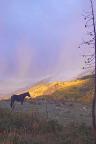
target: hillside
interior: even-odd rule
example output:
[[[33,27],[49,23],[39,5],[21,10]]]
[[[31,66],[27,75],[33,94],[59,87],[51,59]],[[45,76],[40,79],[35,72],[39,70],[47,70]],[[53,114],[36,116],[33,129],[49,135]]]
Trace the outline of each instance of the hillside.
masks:
[[[65,100],[75,100],[79,101],[90,102],[92,100],[93,86],[93,77],[91,76],[85,76],[87,77],[83,77],[76,80],[65,82],[53,82],[45,84],[40,84],[33,87],[29,89],[29,91],[30,93],[33,98],[45,96],[52,98]]]
[[[91,108],[91,104],[81,103],[75,101],[77,101],[90,102],[92,98],[93,86],[93,77],[89,76],[85,77],[83,77],[73,81],[65,82],[40,83],[29,89],[30,94],[36,98],[36,99],[24,102],[23,106],[19,103],[15,103],[15,108],[13,112],[10,108],[10,100],[6,101],[0,101],[0,144],[8,143],[17,144],[46,144],[67,144],[71,143],[78,144],[76,143],[83,144],[94,144],[94,140],[92,128],[92,122],[91,115],[92,117]],[[46,101],[43,99],[41,100],[42,97],[52,98]],[[67,100],[65,101],[62,100]]]

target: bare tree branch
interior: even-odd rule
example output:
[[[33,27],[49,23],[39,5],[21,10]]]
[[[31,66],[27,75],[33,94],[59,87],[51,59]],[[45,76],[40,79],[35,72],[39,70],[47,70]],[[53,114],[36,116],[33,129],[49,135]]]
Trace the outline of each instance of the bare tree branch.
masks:
[[[96,142],[96,22],[95,15],[94,4],[95,0],[89,0],[90,2],[90,10],[89,12],[85,12],[84,19],[86,21],[85,24],[85,28],[89,30],[88,32],[87,30],[87,34],[89,38],[88,40],[84,41],[80,44],[79,48],[84,45],[85,47],[87,44],[87,47],[92,49],[93,47],[94,49],[94,54],[90,54],[86,55],[87,54],[82,55],[84,59],[85,58],[86,59],[85,62],[85,67],[82,68],[84,69],[88,69],[93,67],[94,69],[94,93],[92,105],[92,122],[95,134],[95,144]]]

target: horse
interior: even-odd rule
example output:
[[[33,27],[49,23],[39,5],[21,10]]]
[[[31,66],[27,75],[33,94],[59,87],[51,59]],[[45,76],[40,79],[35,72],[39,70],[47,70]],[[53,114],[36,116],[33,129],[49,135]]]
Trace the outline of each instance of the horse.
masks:
[[[16,95],[12,95],[11,98],[11,104],[10,105],[13,110],[14,106],[14,102],[16,101],[21,102],[21,105],[23,105],[24,100],[26,96],[30,97],[31,98],[30,94],[28,93],[30,92],[27,92],[22,94]]]

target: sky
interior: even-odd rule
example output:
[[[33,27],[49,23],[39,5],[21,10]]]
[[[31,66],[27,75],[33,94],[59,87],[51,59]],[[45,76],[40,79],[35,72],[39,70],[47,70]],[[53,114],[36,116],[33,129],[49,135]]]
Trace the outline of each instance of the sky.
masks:
[[[8,92],[23,86],[31,84],[35,82],[44,78],[49,78],[53,80],[64,80],[64,81],[72,79],[82,72],[82,62],[81,51],[78,47],[82,40],[85,34],[84,21],[82,16],[88,8],[89,4],[89,0],[8,0],[0,0],[0,85],[1,93],[4,93],[4,86],[8,91]]]

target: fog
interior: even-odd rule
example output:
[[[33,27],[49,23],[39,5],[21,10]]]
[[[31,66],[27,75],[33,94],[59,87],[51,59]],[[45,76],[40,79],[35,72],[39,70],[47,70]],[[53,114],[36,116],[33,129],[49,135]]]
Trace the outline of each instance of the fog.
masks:
[[[83,63],[81,60],[81,51],[77,48],[85,34],[85,31],[83,17],[82,15],[85,9],[88,9],[88,1],[86,0],[56,0],[36,0],[38,1],[32,0],[11,0],[9,1],[5,0],[0,2],[0,94],[1,96],[10,94],[14,93],[18,90],[23,89],[30,87],[39,81],[45,79],[49,81],[64,81],[73,79],[82,72],[82,67]]]

